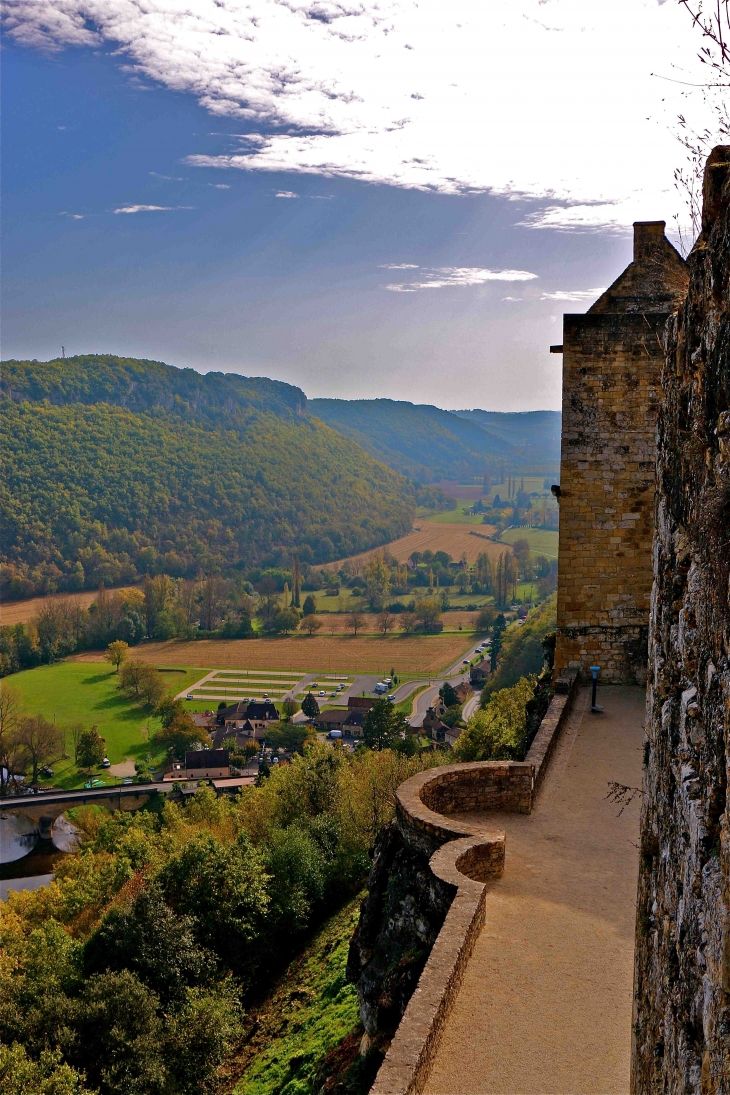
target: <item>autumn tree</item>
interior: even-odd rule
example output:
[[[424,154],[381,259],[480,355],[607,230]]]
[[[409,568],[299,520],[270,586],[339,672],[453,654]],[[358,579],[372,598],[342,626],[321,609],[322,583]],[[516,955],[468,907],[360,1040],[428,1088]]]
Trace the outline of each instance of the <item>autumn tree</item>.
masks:
[[[384,554],[378,552],[367,563],[364,570],[367,597],[372,608],[381,608],[390,591],[390,570],[386,564]]]
[[[348,626],[352,629],[355,636],[357,636],[358,629],[362,628],[363,622],[363,617],[360,613],[354,612],[349,615],[347,620]]]
[[[311,615],[305,615],[301,622],[300,629],[306,631],[310,637],[322,628],[322,622],[317,616],[309,614]]]
[[[119,667],[128,657],[129,646],[124,640],[115,640],[109,644],[104,654],[105,660],[114,665],[118,673]]]
[[[127,660],[122,666],[119,675],[118,687],[125,691],[133,693],[135,697],[139,697],[141,683],[145,675],[150,668],[148,663],[138,658]]]
[[[32,786],[37,783],[38,771],[41,766],[59,757],[63,751],[63,735],[59,727],[45,719],[42,715],[21,718],[12,736],[15,745],[25,763],[30,764],[32,771]]]
[[[5,794],[6,779],[11,771],[12,761],[17,750],[16,733],[19,725],[21,710],[21,696],[13,687],[3,682],[0,686],[0,794]]]
[[[95,724],[90,730],[83,731],[79,740],[77,759],[78,766],[87,770],[101,763],[105,756],[105,742],[98,732],[98,728]]]
[[[386,610],[383,610],[378,617],[378,627],[384,637],[386,636],[388,631],[391,630],[394,624],[394,618],[392,614]]]

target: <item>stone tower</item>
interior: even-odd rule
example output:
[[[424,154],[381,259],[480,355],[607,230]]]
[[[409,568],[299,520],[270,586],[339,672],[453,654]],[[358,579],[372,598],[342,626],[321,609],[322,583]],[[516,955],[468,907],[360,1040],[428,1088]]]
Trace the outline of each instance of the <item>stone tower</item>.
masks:
[[[652,544],[655,483],[656,428],[665,323],[687,294],[688,277],[684,261],[664,235],[665,221],[634,223],[634,261],[585,314],[564,315],[563,346],[550,348],[563,354],[562,428],[556,670],[599,665],[606,682],[644,682],[646,673],[648,621],[652,583]]]

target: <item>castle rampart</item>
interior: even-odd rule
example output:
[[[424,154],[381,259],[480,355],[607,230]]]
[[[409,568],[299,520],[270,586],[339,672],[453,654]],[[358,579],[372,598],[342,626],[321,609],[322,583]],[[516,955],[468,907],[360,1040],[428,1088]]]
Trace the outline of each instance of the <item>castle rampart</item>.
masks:
[[[601,665],[603,679],[616,683],[644,682],[646,673],[647,637],[651,590],[657,408],[661,399],[660,377],[664,351],[663,334],[666,321],[679,305],[688,287],[685,263],[664,235],[664,221],[634,224],[634,260],[586,314],[564,315],[562,429],[556,667],[558,674],[572,665],[586,671],[590,665]]]

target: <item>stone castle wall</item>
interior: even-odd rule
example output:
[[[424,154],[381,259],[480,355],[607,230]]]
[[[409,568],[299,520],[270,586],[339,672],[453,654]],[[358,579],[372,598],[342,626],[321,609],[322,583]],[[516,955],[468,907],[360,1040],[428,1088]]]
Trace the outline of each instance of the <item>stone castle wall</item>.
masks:
[[[684,262],[664,237],[664,221],[635,224],[634,261],[586,314],[564,316],[562,431],[556,671],[600,665],[605,682],[644,683],[652,573],[651,556],[655,478],[655,441],[657,410],[661,397],[660,375],[663,358],[663,331],[668,317],[687,289]]]
[[[633,1095],[721,1095],[730,1091],[730,829],[726,806],[730,717],[730,146],[714,150],[706,168],[702,234],[689,258],[690,286],[686,302],[670,325],[658,431],[656,532],[649,648],[649,681],[636,946],[635,1012],[632,1087]]]

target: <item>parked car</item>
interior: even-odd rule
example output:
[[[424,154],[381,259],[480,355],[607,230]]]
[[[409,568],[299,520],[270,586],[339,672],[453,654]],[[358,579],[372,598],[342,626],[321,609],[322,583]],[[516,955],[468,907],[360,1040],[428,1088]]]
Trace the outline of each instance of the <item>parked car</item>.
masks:
[[[194,699],[194,697],[192,693],[191,693],[186,696],[186,700],[189,701],[193,701]]]
[[[48,766],[49,765],[45,765],[41,767],[41,773],[48,778],[52,778],[54,774],[53,769]]]
[[[87,781],[84,785],[84,789],[91,789],[105,786],[105,782],[103,780],[96,778]]]
[[[111,763],[108,757],[104,757],[103,761],[101,763],[101,767],[105,769],[109,768],[111,765]]]
[[[326,694],[327,693],[323,690],[319,690],[318,694],[320,697],[324,697]]]

